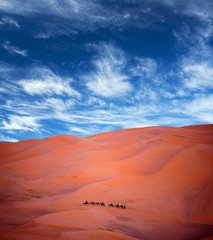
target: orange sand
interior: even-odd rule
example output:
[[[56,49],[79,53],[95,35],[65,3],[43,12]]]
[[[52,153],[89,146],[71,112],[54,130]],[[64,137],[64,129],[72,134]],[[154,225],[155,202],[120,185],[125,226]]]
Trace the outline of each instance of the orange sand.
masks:
[[[177,128],[169,127],[154,127],[122,130],[100,134],[84,138],[73,136],[56,136],[41,140],[27,140],[16,143],[0,142],[0,240],[37,240],[112,239],[118,240],[149,239],[179,239],[192,240],[213,238],[213,125],[202,125]],[[102,201],[106,203],[118,203],[127,205],[127,210],[108,207],[81,204],[86,200],[91,201]]]

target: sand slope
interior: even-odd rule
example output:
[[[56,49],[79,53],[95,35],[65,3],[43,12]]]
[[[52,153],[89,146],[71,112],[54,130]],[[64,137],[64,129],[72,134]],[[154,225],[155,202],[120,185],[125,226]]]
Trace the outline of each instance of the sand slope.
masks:
[[[0,142],[0,239],[23,240],[58,239],[62,240],[85,239],[185,239],[189,240],[204,239],[210,239],[213,234],[213,125],[203,125],[178,128],[168,127],[154,127],[122,130],[100,134],[84,138],[73,136],[56,136],[41,140],[27,140],[16,143]],[[98,202],[126,204],[127,209],[82,204],[85,200]]]

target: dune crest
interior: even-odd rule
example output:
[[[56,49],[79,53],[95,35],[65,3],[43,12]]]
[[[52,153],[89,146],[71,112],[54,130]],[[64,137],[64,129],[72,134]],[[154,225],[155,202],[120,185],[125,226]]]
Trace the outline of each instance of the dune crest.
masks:
[[[172,127],[153,127],[122,130],[94,135],[86,138],[66,135],[50,137],[42,140],[37,139],[21,141],[16,143],[0,142],[0,239],[6,240],[33,239],[51,239],[69,240],[76,239],[152,239],[194,239],[211,239],[213,233],[213,125],[201,125],[176,128]],[[82,203],[86,201],[90,202],[121,203],[126,205],[126,209],[92,204],[86,205]]]

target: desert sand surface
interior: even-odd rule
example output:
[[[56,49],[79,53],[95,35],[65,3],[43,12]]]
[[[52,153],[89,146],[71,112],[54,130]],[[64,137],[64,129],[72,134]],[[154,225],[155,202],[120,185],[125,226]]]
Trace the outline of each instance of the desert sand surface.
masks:
[[[0,240],[72,240],[107,239],[121,240],[142,239],[146,240],[177,239],[193,240],[200,239],[213,239],[213,125],[199,125],[178,128],[170,127],[152,127],[122,130],[94,135],[86,138],[67,135],[50,137],[42,140],[38,139],[21,141],[16,143],[0,142]],[[86,205],[82,203],[86,201],[91,201],[126,205],[126,209],[92,204]]]

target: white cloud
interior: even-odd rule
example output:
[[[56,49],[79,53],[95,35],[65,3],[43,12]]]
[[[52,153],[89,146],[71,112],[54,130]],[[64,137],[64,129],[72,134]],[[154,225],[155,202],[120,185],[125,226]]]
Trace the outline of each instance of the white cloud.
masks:
[[[85,128],[85,126],[80,127],[72,126],[70,127],[68,127],[68,128],[72,135],[76,134],[77,133],[85,135],[87,135],[87,136],[92,134],[94,130],[92,129]]]
[[[105,6],[102,5],[100,1],[86,0],[43,0],[39,1],[35,0],[26,1],[22,0],[14,0],[10,1],[4,0],[0,0],[0,9],[8,14],[19,14],[26,17],[33,17],[40,14],[42,15],[51,16],[51,19],[45,19],[45,21],[41,21],[41,28],[38,33],[33,34],[36,38],[43,37],[45,38],[52,35],[59,34],[69,34],[73,32],[73,30],[79,29],[88,30],[92,31],[102,26],[117,26],[124,25],[128,20],[128,18],[124,18],[124,14],[117,11],[113,11]],[[42,31],[42,34],[39,32]]]
[[[0,3],[0,8],[3,10],[9,9],[12,3],[11,1],[3,0],[1,0]]]
[[[0,22],[0,25],[6,25],[4,24],[9,25],[11,25],[17,27],[15,28],[20,28],[20,27],[17,21],[16,22],[13,18],[6,16],[7,17],[3,17]]]
[[[208,124],[213,124],[213,113],[209,112],[205,112],[200,115],[198,116],[200,117],[198,117],[201,122],[210,123]]]
[[[19,84],[28,94],[33,95],[54,95],[52,94],[61,95],[65,94],[67,95],[76,97],[80,97],[80,95],[78,92],[71,88],[70,84],[72,81],[72,79],[68,78],[63,79],[63,78],[59,76],[54,73],[49,69],[45,68],[39,68],[34,70],[34,75],[38,75],[38,77],[23,80],[19,81]]]
[[[91,96],[88,97],[90,98],[86,99],[88,100],[84,102],[81,104],[86,105],[99,106],[103,107],[107,105],[107,103],[99,98]]]
[[[18,69],[10,64],[4,62],[0,62],[0,78],[4,80],[2,81],[1,82],[0,92],[12,95],[17,95],[19,90],[19,89],[16,85],[15,87],[14,81],[10,81],[11,77],[11,75],[13,79],[16,74],[16,69]],[[3,101],[3,97],[2,95],[2,99]]]
[[[147,58],[138,58],[137,56],[136,60],[137,64],[133,67],[131,69],[132,74],[135,76],[140,76],[144,78],[153,78],[154,75],[154,78],[157,70],[157,61],[155,59]]]
[[[181,1],[171,0],[162,0],[162,2],[168,6],[170,6],[175,14],[177,13],[179,14],[186,15],[192,18],[194,22],[198,22],[193,24],[189,21],[184,21],[177,27],[179,28],[174,28],[173,34],[177,41],[177,46],[183,51],[187,52],[185,57],[192,60],[199,59],[200,62],[205,61],[212,61],[212,55],[213,53],[212,48],[209,44],[209,41],[211,41],[213,34],[213,17],[212,13],[213,9],[213,1],[209,0],[204,1],[196,0],[185,0]]]
[[[188,96],[189,98],[190,94],[190,91],[189,90],[187,91],[186,89],[182,89],[178,88],[176,94],[180,97],[187,97]]]
[[[198,113],[205,112],[209,112],[213,114],[213,95],[203,96],[205,95],[199,95],[201,96],[196,96],[190,103],[186,105],[186,110],[192,113],[194,114],[192,115],[197,115]]]
[[[4,73],[2,74],[7,73],[11,71],[11,67],[6,63],[0,62],[0,72],[1,74]]]
[[[86,76],[87,82],[86,86],[97,95],[104,97],[119,97],[124,96],[132,90],[131,84],[127,81],[128,77],[122,71],[124,68],[126,59],[123,51],[110,44],[103,43],[105,44],[100,44],[97,48],[99,54],[99,58],[93,61],[95,67],[95,71],[87,77]]]
[[[28,56],[28,52],[25,50],[23,50],[15,46],[12,46],[9,41],[5,41],[2,45],[3,49],[4,49],[10,53],[10,54],[15,55],[20,55],[24,57],[27,57]]]
[[[49,39],[51,34],[47,32],[39,32],[34,34],[33,33],[33,37],[37,39]]]
[[[106,105],[104,109],[97,108],[94,106],[83,111],[75,108],[70,101],[62,101],[61,99],[53,98],[48,98],[44,101],[25,104],[8,103],[8,111],[13,112],[15,114],[10,116],[8,121],[3,121],[2,128],[7,130],[38,131],[41,126],[39,122],[42,120],[49,121],[57,120],[57,124],[62,124],[63,128],[66,127],[69,133],[84,136],[86,136],[100,132],[113,130],[116,128],[127,128],[166,125],[178,126],[191,125],[197,121],[198,123],[201,121],[208,123],[212,123],[213,101],[213,97],[201,95],[203,96],[198,96],[192,101],[188,101],[188,105],[184,100],[177,100],[159,104],[150,101],[149,104],[137,103],[134,105],[122,107],[116,104]],[[25,116],[20,118],[20,113]]]
[[[38,124],[38,117],[26,116],[11,115],[7,118],[9,119],[8,123],[7,121],[3,121],[2,124],[1,129],[10,130],[17,130],[30,131],[34,132],[37,131],[40,126],[41,126],[39,122]]]
[[[151,101],[156,101],[158,99],[159,95],[159,91],[157,92],[153,89],[150,87],[152,86],[146,87],[144,85],[142,90],[138,90],[133,97],[133,100],[142,101],[145,99]]]
[[[84,0],[44,0],[40,1],[34,0],[27,1],[21,0],[12,0],[14,1],[0,0],[0,6],[1,10],[7,13],[18,14],[29,17],[34,16],[40,13],[43,15],[56,16],[58,21],[50,20],[51,21],[45,20],[45,23],[41,23],[45,28],[48,33],[48,36],[59,33],[56,31],[62,32],[59,27],[55,28],[55,25],[60,26],[64,28],[63,33],[66,34],[74,29],[86,29],[93,30],[103,26],[117,27],[120,31],[124,25],[129,24],[142,28],[150,27],[156,24],[156,20],[163,22],[165,21],[165,16],[156,12],[151,9],[153,1],[155,1],[159,4],[163,4],[172,8],[176,12],[180,12],[186,15],[195,16],[205,20],[212,18],[212,4],[211,0],[206,0],[202,2],[199,0],[179,1],[175,0],[166,0],[158,1],[160,0],[131,1],[132,8],[121,7],[117,9],[108,8],[102,1]],[[61,19],[66,20],[66,27],[64,23],[60,22]],[[129,5],[129,1],[123,1],[125,6],[125,4]],[[46,36],[45,32],[43,36]]]
[[[199,1],[201,0],[184,0],[180,1],[174,0],[162,0],[161,2],[166,5],[174,9],[176,9],[174,10],[180,12],[183,14],[191,16],[195,16],[199,17],[204,20],[206,20],[210,18],[212,18],[212,12],[213,4],[211,0]],[[157,1],[159,0],[155,0]]]
[[[0,141],[5,142],[17,142],[20,141],[14,138],[8,137],[9,136],[0,135]]]
[[[209,87],[213,88],[213,68],[206,63],[199,63],[201,64],[188,65],[184,66],[183,69],[184,79],[185,87],[191,89],[191,90],[196,89],[202,89],[209,88]]]
[[[68,0],[68,1],[73,8],[75,12],[79,12],[80,8],[81,8],[80,1],[72,0]]]
[[[67,112],[68,110],[72,110],[75,105],[75,100],[71,99],[68,100],[64,100],[55,98],[49,98],[43,103],[40,104],[44,106],[47,108],[52,109],[56,112]]]
[[[187,124],[187,122],[192,125],[192,124],[199,123],[209,123],[213,124],[213,95],[211,94],[205,95],[207,94],[196,94],[192,97],[181,100],[175,100],[171,103],[172,109],[169,111],[173,114],[178,114],[180,115],[186,119],[186,123],[183,122],[183,126]]]
[[[146,117],[155,114],[159,113],[159,108],[149,105],[148,107],[138,104],[134,107],[124,107],[122,108],[118,106],[111,107],[111,109],[101,110],[88,110],[83,112],[77,111],[72,114],[66,113],[54,115],[54,117],[65,122],[75,124],[81,124],[83,129],[89,130],[88,125],[91,126],[91,130],[94,124],[98,128],[100,128],[100,133],[103,126],[113,129],[113,127],[118,126],[122,128],[129,128],[139,126],[144,126],[144,125],[148,126],[152,121],[146,119]],[[72,126],[73,127],[77,125]]]
[[[213,2],[208,1],[208,0],[202,3],[196,0],[194,1],[186,1],[182,2],[174,1],[170,1],[170,6],[180,13],[181,8],[182,9],[181,13],[189,16],[193,16],[194,20],[197,18],[198,24],[193,26],[186,22],[182,24],[178,31],[177,29],[173,33],[177,41],[177,46],[186,53],[177,61],[176,77],[181,80],[182,88],[177,89],[177,95],[182,96],[189,97],[193,93],[200,91],[209,91],[209,89],[213,88],[213,77],[212,56],[213,52],[212,48],[209,44],[209,40],[213,35],[213,19],[211,14],[213,7]]]
[[[0,87],[0,92],[5,92],[5,88]]]
[[[187,0],[185,3],[184,10],[183,12],[187,15],[192,16],[196,16],[203,20],[207,21],[211,19],[212,19],[212,14],[213,4],[211,0],[202,1],[196,0],[192,0],[188,2]]]
[[[131,86],[128,82],[124,82],[125,79],[127,79],[127,77],[114,72],[113,71],[104,69],[103,72],[100,73],[100,72],[93,76],[95,80],[93,81],[89,81],[87,84],[88,89],[92,90],[95,94],[104,97],[120,97],[125,95],[130,91],[132,90]]]

